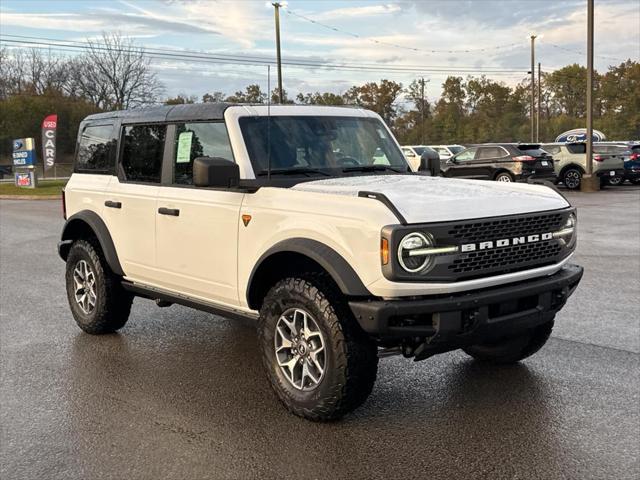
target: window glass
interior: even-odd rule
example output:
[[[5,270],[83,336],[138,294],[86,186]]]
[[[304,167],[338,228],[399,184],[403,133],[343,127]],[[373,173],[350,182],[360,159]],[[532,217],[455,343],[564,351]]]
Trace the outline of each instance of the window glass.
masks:
[[[470,148],[458,154],[455,158],[456,161],[461,162],[470,161],[474,159],[477,149],[478,148]]]
[[[124,141],[123,154],[121,164],[125,177],[127,181],[156,183],[160,183],[161,179],[161,171],[164,148],[166,125],[137,125],[124,127]]]
[[[576,144],[567,144],[566,146],[569,152],[573,154],[585,154],[586,152],[586,144],[582,143],[578,143]]]
[[[464,150],[464,147],[458,146],[451,146],[447,148],[454,154],[454,155]]]
[[[543,146],[543,149],[550,154],[556,154],[560,153],[560,146],[548,145],[547,146]]]
[[[177,125],[173,183],[189,185],[193,184],[193,161],[199,157],[220,157],[229,160],[234,160],[225,124],[217,121],[217,123],[186,123]]]
[[[497,147],[483,147],[478,150],[478,154],[477,159],[490,159],[497,158],[505,156],[505,152],[501,148]]]
[[[425,152],[426,148],[424,147],[414,147],[414,150],[417,155],[420,156]]]
[[[113,135],[113,125],[100,125],[98,126],[88,126],[83,131],[79,143],[76,164],[76,170],[81,171],[85,171],[108,172],[112,171],[114,158],[115,146],[116,141]]]
[[[415,155],[415,154],[412,150],[407,148],[403,148],[402,150],[405,155],[405,156],[414,157]]]
[[[270,118],[264,117],[244,117],[240,119],[240,125],[254,170],[257,175],[266,175],[268,159],[271,154],[271,169],[276,170],[294,170],[298,168],[309,168],[341,172],[342,168],[383,164],[407,171],[407,162],[384,126],[378,119],[354,117],[275,116]]]
[[[441,147],[433,147],[434,150],[440,155],[446,156],[450,156],[451,155],[449,151],[445,148]]]

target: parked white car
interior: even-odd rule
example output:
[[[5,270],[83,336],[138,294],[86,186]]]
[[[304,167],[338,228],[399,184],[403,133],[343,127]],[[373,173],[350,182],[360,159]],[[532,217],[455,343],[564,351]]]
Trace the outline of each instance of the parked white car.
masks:
[[[429,147],[422,145],[411,145],[407,146],[402,146],[401,148],[404,155],[408,162],[410,167],[413,172],[417,172],[420,170],[421,160],[422,155],[427,151],[429,151],[435,155],[438,155],[435,151]]]
[[[439,155],[441,160],[448,160],[459,152],[463,151],[466,147],[459,145],[454,144],[452,145],[430,145],[429,147],[436,151]]]
[[[92,334],[112,333],[126,325],[134,296],[155,300],[160,307],[180,304],[224,316],[255,319],[259,338],[257,346],[273,390],[289,411],[312,420],[333,420],[361,405],[374,387],[379,357],[397,353],[418,360],[459,348],[480,361],[512,363],[534,354],[549,339],[555,316],[578,285],[584,270],[569,263],[577,243],[576,212],[564,197],[546,186],[457,180],[411,173],[398,143],[377,113],[355,108],[302,106],[251,106],[207,103],[104,113],[88,116],[80,125],[73,173],[64,190],[65,223],[58,252],[66,262],[66,292],[72,315],[81,329]],[[254,348],[243,344],[229,348]]]

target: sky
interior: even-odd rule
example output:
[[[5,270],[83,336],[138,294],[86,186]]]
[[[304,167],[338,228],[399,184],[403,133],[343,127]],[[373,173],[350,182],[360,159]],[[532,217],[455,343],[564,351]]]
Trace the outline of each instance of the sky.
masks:
[[[586,64],[586,0],[476,0],[320,1],[289,0],[281,10],[282,57],[290,63],[325,63],[344,66],[339,69],[323,68],[284,64],[283,85],[289,93],[324,91],[342,93],[351,86],[384,78],[408,85],[414,78],[423,77],[427,80],[427,96],[436,99],[447,75],[481,75],[513,85],[523,79],[530,68],[530,35],[536,35],[536,62],[541,62],[543,71],[550,71],[572,63]],[[213,55],[250,56],[275,60],[274,8],[265,0],[47,0],[1,0],[0,5],[0,38],[23,41],[16,35],[70,41],[82,41],[99,38],[103,32],[117,32],[148,48],[195,51]],[[212,63],[153,57],[150,64],[164,85],[166,97],[182,94],[200,97],[206,92],[221,91],[230,94],[254,82],[267,89],[267,67],[263,65]],[[640,0],[595,0],[595,67],[602,71],[627,59],[640,60]],[[276,82],[276,70],[272,67],[270,82],[272,89]],[[53,50],[56,55],[72,54]],[[4,46],[19,44],[3,42]]]

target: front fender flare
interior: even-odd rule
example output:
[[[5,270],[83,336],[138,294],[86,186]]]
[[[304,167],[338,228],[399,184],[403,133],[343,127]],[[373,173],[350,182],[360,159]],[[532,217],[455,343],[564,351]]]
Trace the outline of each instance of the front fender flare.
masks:
[[[69,218],[64,225],[58,249],[60,257],[66,261],[70,247],[74,240],[81,238],[80,233],[85,232],[87,227],[91,230],[97,239],[107,262],[112,271],[117,275],[124,276],[112,238],[105,223],[98,214],[90,210],[82,210]]]
[[[249,303],[249,296],[255,275],[264,261],[274,254],[284,252],[292,252],[301,254],[306,256],[320,265],[331,277],[336,283],[343,294],[351,296],[371,296],[371,294],[367,289],[353,268],[340,254],[330,247],[318,241],[305,238],[292,238],[280,242],[274,245],[265,252],[258,260],[254,266],[249,277],[247,292],[247,300]]]

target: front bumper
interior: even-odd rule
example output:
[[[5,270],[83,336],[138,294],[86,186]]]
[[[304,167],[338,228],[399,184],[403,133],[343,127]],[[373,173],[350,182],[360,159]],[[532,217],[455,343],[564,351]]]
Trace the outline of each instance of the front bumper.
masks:
[[[552,320],[576,288],[583,274],[583,267],[569,264],[555,274],[548,276],[476,291],[455,294],[392,300],[350,300],[349,305],[361,327],[368,333],[387,343],[409,338],[429,339],[430,344],[439,346],[444,351],[485,340],[513,334]]]

